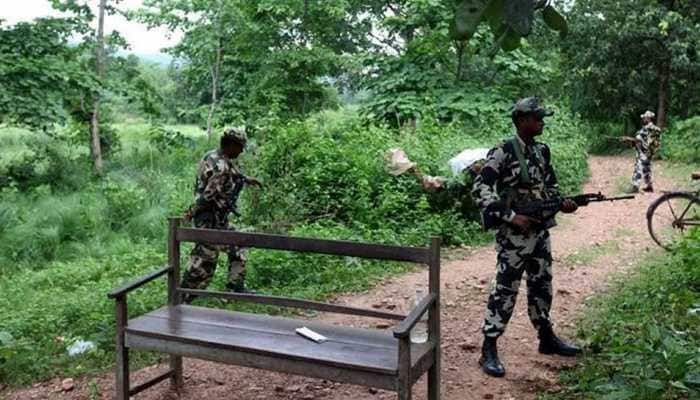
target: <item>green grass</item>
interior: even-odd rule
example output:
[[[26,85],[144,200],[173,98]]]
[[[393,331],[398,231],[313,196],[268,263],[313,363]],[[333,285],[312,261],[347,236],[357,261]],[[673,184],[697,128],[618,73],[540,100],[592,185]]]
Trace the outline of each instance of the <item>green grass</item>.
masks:
[[[620,278],[608,294],[600,295],[587,305],[587,312],[579,326],[579,334],[588,345],[589,351],[576,367],[563,373],[561,378],[565,387],[560,393],[543,395],[541,399],[626,399],[647,400],[700,399],[700,289],[700,230],[696,230],[673,254],[665,254],[646,260],[637,273]]]

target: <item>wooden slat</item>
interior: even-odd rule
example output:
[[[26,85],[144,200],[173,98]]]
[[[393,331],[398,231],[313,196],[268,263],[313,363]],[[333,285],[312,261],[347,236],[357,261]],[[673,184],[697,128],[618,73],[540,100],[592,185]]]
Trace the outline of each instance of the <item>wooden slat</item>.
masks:
[[[404,338],[409,336],[411,330],[418,322],[425,312],[427,312],[436,300],[437,297],[432,293],[430,293],[422,299],[419,303],[409,314],[394,330],[394,337],[399,338]]]
[[[176,371],[170,370],[154,378],[135,387],[129,390],[129,396],[133,396],[167,379],[172,377]]]
[[[342,342],[336,341],[330,328],[320,333],[330,339],[320,345],[298,335],[294,336],[256,330],[196,323],[181,320],[176,322],[171,320],[149,316],[145,316],[132,321],[127,329],[128,335],[140,335],[228,351],[249,353],[289,360],[308,361],[340,368],[392,375],[396,373],[396,350],[389,348]]]
[[[168,276],[168,305],[175,306],[181,303],[181,297],[177,290],[180,286],[180,259],[181,253],[180,242],[176,240],[176,234],[181,222],[181,218],[169,218],[168,243],[168,262],[170,269]],[[184,385],[183,366],[183,361],[181,356],[171,355],[169,361],[170,368],[172,373],[171,380],[171,386],[178,390]]]
[[[119,288],[113,290],[108,294],[108,298],[113,299],[124,295],[133,290],[138,288],[151,281],[169,272],[170,268],[169,266],[164,266],[162,268],[140,277],[133,281],[124,285]]]
[[[235,245],[241,247],[260,248],[317,253],[375,259],[380,259],[411,262],[427,264],[429,262],[430,252],[427,248],[384,245],[347,241],[313,239],[263,234],[207,229],[181,228],[177,230],[177,241],[200,242],[225,245]]]
[[[242,352],[224,351],[220,349],[143,336],[131,335],[127,336],[129,347],[170,354],[247,367],[292,374],[328,380],[334,382],[347,383],[396,391],[396,376],[362,371],[354,371],[306,361],[289,360]]]
[[[441,315],[440,292],[440,270],[441,266],[440,253],[441,241],[439,237],[434,237],[431,241],[429,267],[429,292],[436,296],[436,300],[432,305],[429,315],[428,325],[429,327],[429,341],[436,343],[433,358],[433,363],[428,372],[428,400],[439,400],[441,391],[441,330],[440,332],[441,324],[440,319]]]
[[[204,297],[212,297],[249,302],[274,306],[295,308],[310,309],[319,311],[362,316],[394,320],[403,320],[407,316],[399,314],[373,310],[311,301],[277,296],[268,296],[252,294],[210,291],[180,288],[177,292],[185,294],[191,294]]]
[[[148,314],[150,316],[168,319],[174,322],[181,321],[230,327],[261,331],[265,331],[296,336],[294,330],[302,325],[323,334],[328,327],[332,328],[332,335],[335,340],[348,343],[355,343],[383,347],[396,347],[396,342],[387,331],[375,330],[333,325],[311,320],[304,320],[250,313],[237,312],[187,305],[182,305],[174,308],[163,307]]]

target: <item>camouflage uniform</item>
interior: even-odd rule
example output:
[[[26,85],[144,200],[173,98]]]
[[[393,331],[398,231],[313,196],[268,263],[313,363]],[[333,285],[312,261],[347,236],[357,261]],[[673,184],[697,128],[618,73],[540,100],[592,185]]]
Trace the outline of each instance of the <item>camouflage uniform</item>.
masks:
[[[221,150],[213,150],[205,154],[199,163],[194,195],[194,204],[191,210],[195,227],[213,229],[233,229],[228,222],[228,215],[235,209],[235,205],[232,201],[232,194],[238,185],[245,184],[246,178],[232,160],[225,156]],[[182,288],[202,289],[206,288],[213,277],[217,264],[219,251],[225,250],[225,246],[217,246],[204,243],[197,243],[191,253],[187,269],[182,282]],[[228,287],[240,286],[244,280],[245,272],[245,258],[236,246],[231,246],[226,249],[228,253]]]
[[[556,176],[550,162],[551,156],[548,145],[536,142],[528,147],[516,134],[514,138],[504,142],[490,151],[480,173],[475,179],[472,195],[481,209],[484,220],[499,221],[496,236],[497,274],[491,288],[483,329],[484,336],[496,338],[502,335],[512,315],[523,273],[527,272],[528,312],[531,321],[536,329],[551,327],[550,312],[552,297],[552,260],[549,228],[556,225],[554,219],[546,220],[526,233],[507,223],[513,220],[515,214],[510,208],[511,203],[559,196]],[[518,151],[522,153],[528,174],[522,174]]]
[[[635,191],[639,189],[642,178],[647,187],[652,187],[652,159],[660,147],[660,129],[650,121],[636,133],[635,137],[638,141],[635,148],[637,152],[634,171],[632,179],[632,186]],[[642,114],[642,118],[648,117],[653,118],[654,114],[648,111],[644,114]]]

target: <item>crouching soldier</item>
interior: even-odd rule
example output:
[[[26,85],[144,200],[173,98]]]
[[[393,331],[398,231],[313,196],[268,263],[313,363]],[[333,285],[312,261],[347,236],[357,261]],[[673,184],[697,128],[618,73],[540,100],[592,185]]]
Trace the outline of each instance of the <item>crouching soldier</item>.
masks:
[[[236,203],[240,192],[246,183],[261,187],[261,183],[257,179],[245,176],[234,161],[245,149],[247,138],[245,128],[231,128],[224,131],[219,148],[206,153],[199,163],[194,191],[194,203],[185,215],[185,219],[191,219],[196,228],[217,229],[225,230],[232,229],[228,221],[229,214],[236,213]],[[181,286],[188,289],[206,289],[215,272],[219,253],[223,247],[204,243],[197,243],[191,253],[187,268]],[[245,259],[240,250],[233,245],[227,248],[228,256],[228,272],[227,289],[236,292],[247,292],[245,284]],[[183,301],[190,303],[195,297],[187,296]]]

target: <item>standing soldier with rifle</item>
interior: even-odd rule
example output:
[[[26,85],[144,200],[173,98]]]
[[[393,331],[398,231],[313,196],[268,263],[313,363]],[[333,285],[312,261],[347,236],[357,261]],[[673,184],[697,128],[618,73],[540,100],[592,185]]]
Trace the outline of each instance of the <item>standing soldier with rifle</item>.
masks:
[[[484,339],[480,364],[484,372],[492,376],[500,377],[505,374],[505,369],[497,355],[497,339],[503,334],[512,314],[523,273],[527,273],[528,316],[539,334],[539,353],[573,356],[581,352],[579,348],[561,341],[553,332],[550,311],[553,296],[552,283],[552,259],[549,229],[555,225],[553,215],[543,220],[514,212],[517,205],[540,200],[560,197],[555,173],[551,164],[551,155],[548,146],[533,139],[544,131],[544,118],[554,113],[541,107],[537,97],[528,97],[515,102],[511,115],[517,134],[491,150],[474,182],[472,195],[482,211],[483,220],[487,227],[496,227],[497,274],[489,296],[483,328]],[[578,208],[576,201],[563,198],[557,211],[572,213]]]
[[[631,193],[635,193],[639,191],[641,180],[643,179],[645,183],[644,192],[653,192],[652,175],[652,159],[660,147],[660,136],[661,130],[652,121],[655,115],[652,111],[647,111],[640,116],[644,126],[638,131],[635,137],[625,136],[621,138],[622,142],[635,147],[637,154],[636,156],[635,167],[632,179],[632,185],[629,191]]]
[[[261,183],[257,179],[243,175],[239,168],[235,163],[235,159],[243,152],[247,142],[245,127],[226,129],[220,141],[220,147],[206,153],[199,163],[194,192],[194,203],[185,214],[185,220],[192,220],[196,228],[217,229],[225,230],[230,229],[228,218],[230,213],[237,214],[236,203],[240,192],[246,183],[261,187]],[[217,264],[220,247],[204,243],[197,243],[190,255],[189,263],[181,287],[189,289],[205,289],[213,277]],[[228,274],[227,289],[236,292],[247,292],[245,285],[245,259],[238,248],[231,245],[228,249]],[[188,304],[195,298],[188,296],[184,299]]]

